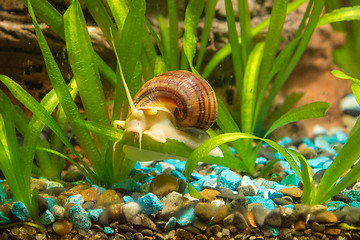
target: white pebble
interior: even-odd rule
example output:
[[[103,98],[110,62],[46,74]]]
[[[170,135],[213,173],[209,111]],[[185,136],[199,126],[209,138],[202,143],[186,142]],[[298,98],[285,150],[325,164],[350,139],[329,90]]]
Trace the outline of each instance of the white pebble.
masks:
[[[53,207],[51,212],[57,220],[58,219],[63,219],[64,217],[65,212],[65,208],[63,207],[58,205],[54,205],[54,207]]]
[[[139,204],[135,202],[130,202],[124,205],[123,206],[123,212],[127,220],[129,221],[141,211],[141,208]]]

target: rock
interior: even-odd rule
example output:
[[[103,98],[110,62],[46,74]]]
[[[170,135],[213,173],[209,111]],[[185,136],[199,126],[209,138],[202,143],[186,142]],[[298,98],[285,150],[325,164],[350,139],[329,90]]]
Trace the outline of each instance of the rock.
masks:
[[[322,212],[317,214],[316,213],[315,220],[316,222],[321,223],[333,223],[337,222],[338,219],[337,219],[336,215],[332,212]]]
[[[87,189],[86,189],[82,191],[81,192],[82,198],[83,196],[84,201],[88,202],[89,201],[97,201],[100,195],[99,189],[94,187],[92,187]]]
[[[58,219],[63,219],[65,214],[65,208],[61,206],[57,205],[54,205],[54,206],[51,211],[55,218]]]
[[[184,229],[185,230],[195,235],[197,235],[201,233],[201,231],[197,228],[191,225],[187,226],[185,226]]]
[[[152,193],[149,193],[145,195],[137,200],[137,202],[140,206],[142,210],[145,214],[150,215],[154,213],[157,213],[163,209],[163,206],[159,199],[156,195]]]
[[[211,189],[205,189],[200,192],[200,193],[204,199],[205,200],[209,202],[210,202],[217,199],[216,196],[222,194],[219,191]]]
[[[160,174],[162,175],[157,175],[151,182],[149,190],[150,193],[152,193],[161,198],[161,197],[165,196],[170,193],[177,190],[178,186],[178,182],[177,178],[171,175],[167,174]]]
[[[164,230],[166,231],[164,232],[169,232],[174,229],[175,229],[175,227],[177,223],[177,219],[175,217],[171,217],[165,225]]]
[[[55,222],[52,224],[52,228],[56,234],[63,236],[67,234],[71,231],[73,227],[72,223],[67,220],[63,219],[64,220],[59,220]]]
[[[89,216],[92,221],[96,222],[98,221],[100,216],[103,212],[104,210],[100,208],[98,209],[94,209],[88,210]]]
[[[313,222],[311,225],[311,229],[314,231],[319,232],[323,232],[325,228],[325,226],[326,225],[322,224],[316,222]]]
[[[157,228],[156,224],[147,216],[143,214],[139,214],[133,218],[130,223],[133,223],[135,225],[142,226],[142,227],[150,229],[154,231],[160,231]]]
[[[340,235],[341,231],[341,229],[337,228],[326,228],[323,232],[324,234],[333,235]]]
[[[48,225],[54,222],[55,220],[55,218],[52,213],[48,210],[47,210],[42,214],[41,214],[39,219],[42,224],[44,225]]]
[[[40,179],[35,178],[31,178],[30,180],[30,184],[31,192],[36,188],[39,192],[43,191],[47,189],[47,183]]]
[[[207,222],[209,222],[215,214],[215,213],[210,203],[198,203],[195,207],[195,215],[201,219]]]
[[[270,199],[266,199],[262,197],[258,196],[247,196],[246,198],[248,202],[248,204],[255,203],[260,203],[266,210],[270,211],[274,209],[275,209],[275,205],[274,201]]]
[[[21,221],[24,221],[29,218],[29,212],[26,207],[22,202],[18,201],[18,202],[13,203],[11,207],[11,213]]]
[[[125,204],[123,203],[114,203],[116,204],[111,204],[109,207],[109,215],[110,219],[114,220],[115,221],[119,221],[124,218],[124,215],[122,207]]]
[[[233,222],[232,222],[238,229],[242,231],[246,229],[248,226],[247,222],[245,218],[241,213],[237,212],[233,215]]]
[[[248,204],[248,202],[245,196],[241,193],[240,193],[236,196],[238,197],[234,199],[230,202],[229,207],[231,210],[232,211],[238,211],[242,213],[243,213],[247,210]]]
[[[190,207],[181,212],[181,214],[177,219],[177,223],[181,226],[185,226],[189,224],[194,220],[195,216],[195,209],[192,207]]]
[[[177,192],[171,192],[162,200],[163,208],[159,214],[159,219],[165,220],[166,221],[175,214],[176,214],[183,209],[185,209],[191,202],[186,198],[181,196],[183,195]]]
[[[7,217],[3,211],[0,211],[0,225],[4,225],[12,222],[11,221],[8,217]]]
[[[282,223],[282,218],[279,207],[278,208],[271,211],[265,216],[264,223],[272,227],[280,227]]]
[[[334,211],[342,209],[345,205],[345,203],[340,201],[330,201],[332,202],[328,202],[324,205],[326,206],[328,211]]]
[[[123,205],[122,209],[125,216],[127,220],[128,221],[129,221],[138,214],[141,210],[141,206],[136,202],[131,202],[124,205]]]
[[[78,194],[70,196],[69,196],[67,200],[65,205],[70,203],[74,203],[76,205],[82,205],[84,203],[84,199],[83,199],[82,195]]]
[[[43,214],[47,209],[48,211],[49,206],[48,202],[45,198],[40,195],[38,195],[38,202],[39,214]]]
[[[306,225],[305,221],[301,220],[299,220],[295,222],[295,226],[294,226],[296,231],[304,231],[306,229]]]
[[[216,214],[215,214],[213,219],[212,220],[212,224],[220,223],[228,214],[229,212],[228,207],[225,205],[221,205],[217,210]]]
[[[219,233],[223,232],[222,231],[222,227],[220,225],[216,224],[211,226],[205,231],[207,232],[205,232],[208,237],[216,236],[219,237],[218,234]],[[220,237],[221,239],[221,236]]]
[[[192,240],[194,239],[194,235],[191,233],[183,229],[177,229],[175,234],[176,238],[176,239],[187,240]]]
[[[310,208],[309,212],[316,215],[317,214],[322,212],[326,212],[327,211],[327,207],[323,205],[314,205]]]
[[[241,193],[245,196],[254,196],[256,194],[255,189],[251,186],[250,185],[246,186],[242,186],[240,185],[237,189],[237,192],[238,190],[239,194]]]
[[[78,169],[75,167],[74,167],[67,171],[66,172],[63,178],[63,180],[66,182],[74,182],[87,179],[86,178],[85,175]]]
[[[356,207],[345,207],[340,211],[344,213],[345,217],[343,220],[346,223],[350,225],[359,225],[360,221],[360,209]]]
[[[301,198],[302,194],[302,190],[296,187],[292,187],[294,188],[284,188],[279,190],[279,192],[284,194],[285,195],[289,196],[295,200],[299,200]]]
[[[104,227],[104,233],[108,235],[110,235],[114,234],[114,229],[110,227]]]
[[[311,148],[306,145],[302,143],[302,144],[299,145],[297,149],[298,149],[299,153],[303,155],[306,159],[310,159],[315,157],[317,154],[317,152],[313,149],[315,148]]]
[[[104,207],[114,203],[118,203],[122,202],[122,198],[121,194],[117,193],[116,192],[116,191],[112,189],[107,189],[109,190],[105,190],[99,197],[96,205],[99,206],[104,206]]]
[[[45,190],[40,193],[44,194],[44,193],[54,196],[59,196],[62,192],[66,191],[66,188],[62,187],[52,187],[54,188],[50,188]]]
[[[298,185],[300,181],[296,174],[294,173],[295,174],[291,174],[287,176],[281,181],[281,185],[288,186],[298,186]]]
[[[70,208],[69,216],[74,227],[78,229],[79,231],[84,230],[82,231],[87,231],[90,229],[91,225],[91,220],[88,213],[82,207],[78,205],[75,205]]]
[[[241,181],[241,177],[233,171],[227,169],[222,171],[219,177],[219,187],[230,188],[228,189],[234,190],[238,187]]]

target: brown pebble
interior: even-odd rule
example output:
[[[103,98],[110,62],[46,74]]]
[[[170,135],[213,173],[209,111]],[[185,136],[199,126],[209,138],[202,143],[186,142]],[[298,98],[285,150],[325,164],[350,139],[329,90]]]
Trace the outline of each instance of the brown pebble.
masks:
[[[55,233],[56,233],[63,236],[69,233],[73,228],[73,227],[72,223],[67,220],[63,219],[64,220],[59,220],[53,223],[52,226],[53,229]]]
[[[205,221],[210,221],[215,214],[212,207],[210,203],[198,203],[195,208],[195,215],[201,219]]]
[[[251,210],[250,212],[246,212],[246,218],[250,226],[254,228],[257,228],[257,226],[254,216],[254,214]]]
[[[195,236],[195,240],[207,240],[208,238],[203,234],[199,234]]]
[[[105,190],[99,197],[97,202],[97,206],[107,206],[111,204],[116,203],[122,202],[122,198],[121,194],[116,192],[116,191],[112,189],[107,189],[109,190]]]
[[[284,188],[279,190],[279,192],[284,194],[285,195],[292,197],[294,199],[300,199],[302,195],[302,190],[298,189],[300,188],[294,187],[290,187],[292,188]]]
[[[229,214],[229,210],[227,206],[225,205],[221,205],[218,209],[213,219],[212,218],[212,223],[215,224],[220,222]]]
[[[116,204],[111,204],[109,207],[109,216],[112,220],[116,220],[116,221],[120,220],[124,218],[124,214],[122,210],[122,205],[123,207],[124,203],[114,203]]]
[[[81,191],[80,195],[81,194],[85,202],[90,201],[97,201],[100,195],[100,193],[98,189],[99,188],[91,187],[93,188],[89,188],[82,191]]]
[[[315,221],[319,223],[333,223],[337,221],[338,220],[336,216],[333,212],[329,211],[325,212],[322,212],[317,214],[315,218]]]
[[[299,231],[305,230],[306,229],[305,222],[301,220],[300,220],[296,222],[295,225],[295,229]]]
[[[339,235],[341,233],[341,229],[337,228],[326,228],[323,233],[325,234],[334,235]]]
[[[152,180],[149,187],[149,192],[150,192],[156,195],[161,198],[161,197],[165,196],[170,193],[177,190],[178,186],[178,182],[177,178],[171,175],[167,174],[160,174],[162,175],[158,175],[153,179]]]
[[[187,240],[191,240],[195,237],[194,236],[192,233],[185,231],[187,230],[181,229],[177,229],[175,235],[177,239]]]
[[[310,159],[315,157],[317,153],[316,152],[315,150],[306,146],[306,145],[302,143],[297,147],[299,148],[297,148],[300,153],[307,159]]]
[[[209,202],[214,201],[212,200],[217,200],[216,196],[222,194],[219,191],[211,189],[205,189],[200,192],[200,193],[204,199],[205,200]]]

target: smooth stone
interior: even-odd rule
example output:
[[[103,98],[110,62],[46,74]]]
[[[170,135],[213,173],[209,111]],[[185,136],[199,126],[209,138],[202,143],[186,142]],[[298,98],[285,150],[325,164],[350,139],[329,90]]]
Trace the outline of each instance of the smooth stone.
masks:
[[[323,232],[324,234],[333,235],[335,236],[340,235],[341,231],[341,229],[337,228],[326,228]]]
[[[136,202],[129,202],[122,206],[122,210],[127,220],[128,221],[129,221],[139,213],[140,213],[141,209],[141,206]]]
[[[220,232],[222,232],[222,227],[220,225],[216,224],[211,226],[205,231],[205,234],[209,237],[214,236],[216,236],[220,238],[223,236],[220,236],[216,235]]]
[[[142,210],[145,214],[150,215],[154,213],[157,213],[163,209],[163,205],[160,201],[158,197],[154,194],[153,193],[149,193],[145,195],[137,200],[137,202],[140,206]]]
[[[248,204],[248,202],[246,198],[243,194],[239,193],[237,196],[237,198],[231,201],[228,205],[232,212],[233,211],[238,211],[242,213],[243,213],[247,210]]]
[[[265,224],[270,226],[273,227],[280,227],[282,223],[281,215],[280,210],[278,208],[271,211],[265,216],[264,221]]]
[[[181,194],[177,192],[171,192],[162,200],[163,208],[159,214],[158,213],[159,218],[166,221],[175,214],[176,214],[182,209],[186,208],[191,202]]]
[[[82,191],[81,192],[82,198],[83,196],[84,201],[88,202],[89,201],[97,201],[100,195],[99,189],[94,187],[92,187],[87,189],[86,189]]]
[[[62,236],[66,235],[66,234],[70,233],[70,232],[73,228],[73,224],[69,221],[64,219],[56,221],[52,224],[52,228],[56,234],[58,234]]]
[[[67,182],[77,182],[75,181],[85,180],[86,178],[85,176],[81,171],[74,167],[67,171],[66,172],[63,178],[64,181]]]
[[[228,189],[234,190],[238,187],[241,181],[241,177],[233,171],[227,169],[222,171],[219,177],[219,187],[230,188]]]
[[[336,215],[332,212],[322,212],[317,214],[316,213],[315,220],[316,222],[321,223],[333,223],[337,222],[338,219],[337,219]]]
[[[327,211],[327,207],[323,205],[315,205],[311,206],[311,207],[309,212],[313,214],[317,214],[322,212],[326,212]]]
[[[284,188],[279,190],[279,192],[284,194],[285,195],[289,196],[296,200],[300,199],[302,195],[302,190],[300,190],[300,189],[296,187],[291,187],[293,188]]]
[[[322,224],[316,222],[313,222],[311,225],[311,229],[314,231],[319,232],[323,232],[325,230],[325,226],[326,225]]]
[[[339,193],[337,194],[330,199],[333,201],[339,201],[350,204],[351,203],[351,199],[349,197],[342,193]]]
[[[297,149],[298,149],[299,153],[303,155],[306,159],[310,159],[315,157],[317,154],[317,153],[314,148],[311,148],[307,146],[308,145],[302,143],[302,144],[299,145]]]
[[[131,222],[135,225],[150,229],[154,231],[160,231],[157,228],[156,224],[147,216],[145,214],[141,214],[141,213],[139,214],[133,218]]]
[[[263,226],[264,224],[265,216],[266,216],[268,212],[269,211],[262,206],[264,205],[259,204],[255,204],[251,209],[252,214],[253,212],[253,217],[257,225]]]
[[[220,223],[229,213],[229,210],[227,206],[225,205],[221,205],[218,209],[212,220],[212,224]]]
[[[195,209],[192,207],[190,207],[183,211],[182,210],[182,214],[177,218],[177,222],[180,226],[184,226],[188,225],[194,220],[195,216]]]
[[[15,215],[19,220],[24,221],[29,218],[29,212],[25,205],[21,202],[19,201],[14,203],[13,203],[11,207],[11,213]]]
[[[166,233],[167,232],[169,232],[174,229],[175,229],[177,222],[177,221],[176,217],[171,217],[165,225],[164,229]]]
[[[57,205],[54,205],[54,206],[51,211],[55,218],[58,219],[63,219],[65,214],[65,208],[61,206]]]
[[[66,191],[66,188],[62,187],[52,187],[54,188],[49,188],[41,192],[43,195],[44,193],[54,196],[59,196],[62,192]]]
[[[232,222],[238,229],[242,231],[246,229],[248,226],[248,224],[245,218],[241,213],[237,212],[235,212],[235,214],[233,216],[233,222]]]
[[[149,192],[152,193],[161,198],[162,197],[167,195],[167,194],[177,190],[178,186],[178,182],[177,178],[171,175],[167,174],[160,174],[162,175],[158,175],[151,181],[150,185]]]
[[[340,211],[345,214],[343,215],[345,216],[343,220],[346,223],[350,225],[359,225],[360,221],[360,209],[356,207],[353,207],[349,206],[351,207],[345,207]]]
[[[207,222],[209,222],[215,214],[215,213],[211,205],[211,203],[205,202],[199,202],[195,207],[195,215],[201,219]]]
[[[75,228],[81,231],[82,230],[87,231],[90,229],[91,225],[91,220],[88,213],[82,207],[78,205],[75,205],[70,208],[69,216]]]
[[[188,240],[192,240],[194,239],[194,235],[191,233],[183,229],[177,229],[175,233],[176,240],[177,239]]]
[[[200,193],[204,199],[205,200],[209,202],[210,202],[217,199],[217,197],[215,196],[222,194],[219,191],[211,189],[205,189],[200,192]]]
[[[116,204],[111,204],[109,207],[109,216],[112,220],[117,221],[119,221],[124,218],[124,215],[122,207],[123,207],[124,203],[114,203]]]
[[[291,205],[295,204],[293,202],[288,200],[284,198],[274,198],[273,201],[277,204],[282,206],[287,205]]]
[[[295,226],[294,226],[296,231],[304,231],[306,228],[306,224],[303,220],[299,220],[295,222]]]
[[[45,211],[49,209],[49,204],[46,198],[45,198],[40,195],[38,195],[38,207],[39,211],[38,209],[40,215],[44,213]]]
[[[152,230],[148,229],[143,229],[141,232],[143,236],[153,236],[154,234]]]
[[[114,203],[117,203],[122,202],[122,198],[121,194],[117,193],[116,191],[112,189],[107,189],[109,190],[105,190],[99,197],[96,205],[99,206],[104,206],[104,207]]]
[[[185,226],[184,229],[185,230],[195,235],[197,235],[201,233],[201,231],[195,227],[191,225],[187,226]],[[196,240],[196,237],[195,238]]]

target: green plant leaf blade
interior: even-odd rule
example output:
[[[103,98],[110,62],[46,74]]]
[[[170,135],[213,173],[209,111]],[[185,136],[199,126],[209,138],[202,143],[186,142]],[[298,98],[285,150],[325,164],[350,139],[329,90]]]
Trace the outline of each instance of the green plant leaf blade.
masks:
[[[319,20],[317,27],[322,26],[326,24],[343,21],[347,21],[360,20],[360,6],[354,6],[352,7],[345,7],[333,10],[332,12],[324,14]]]
[[[289,123],[306,119],[313,118],[317,118],[324,117],[326,111],[330,106],[330,104],[326,102],[313,102],[291,110],[289,111],[281,117],[276,120],[269,129],[265,135],[265,137],[269,135],[270,133],[276,129]]]

